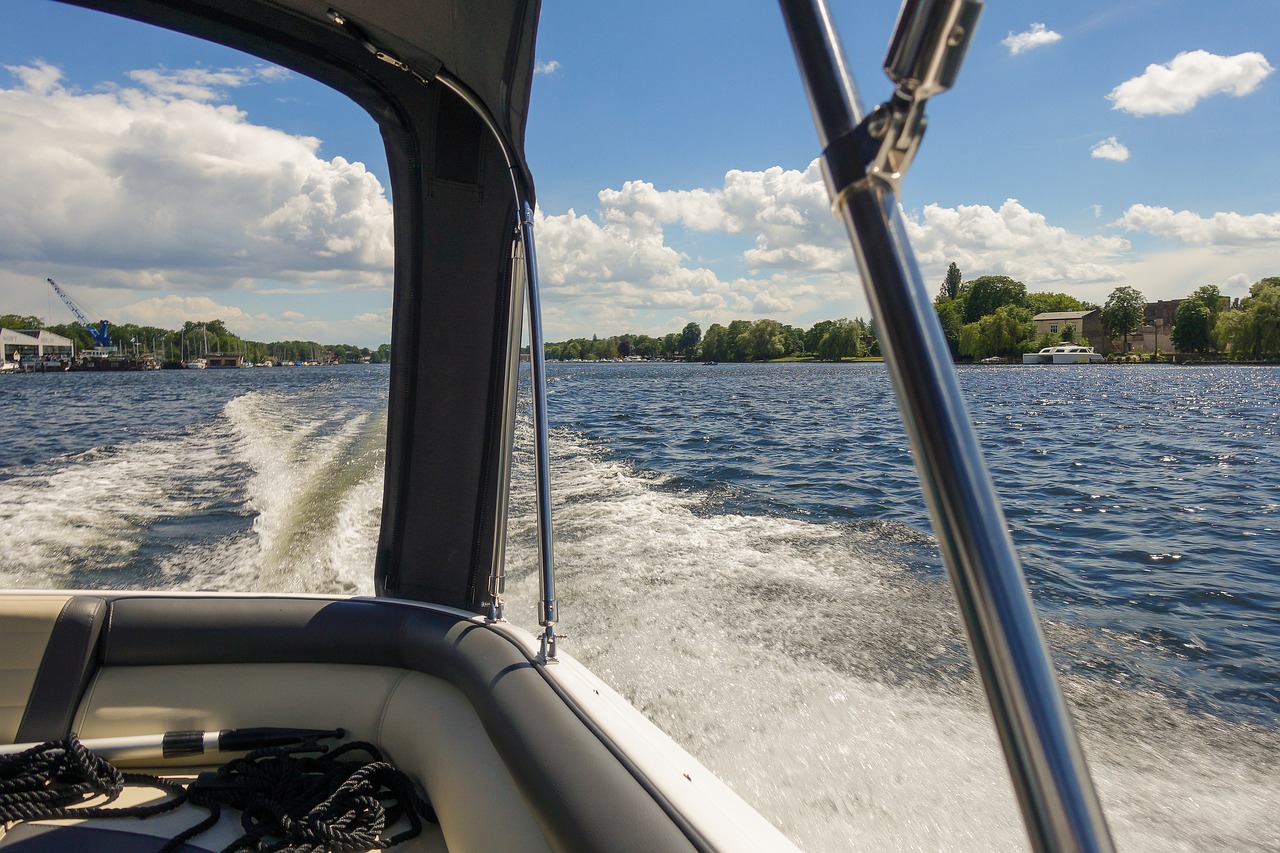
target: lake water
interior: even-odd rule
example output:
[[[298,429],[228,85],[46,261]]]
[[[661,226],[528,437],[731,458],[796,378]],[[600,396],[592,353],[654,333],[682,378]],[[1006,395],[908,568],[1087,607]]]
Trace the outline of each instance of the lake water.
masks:
[[[807,849],[861,849],[1022,850],[1026,843],[991,727],[972,674],[884,368],[880,365],[549,365],[558,578],[565,651],[592,667]],[[1125,850],[1275,850],[1280,842],[1280,368],[1109,366],[961,368],[960,377],[1118,841]],[[0,380],[0,587],[144,587],[370,593],[384,456],[386,368],[354,367],[15,376]],[[510,618],[532,628],[536,603],[528,425],[521,422],[511,531]]]

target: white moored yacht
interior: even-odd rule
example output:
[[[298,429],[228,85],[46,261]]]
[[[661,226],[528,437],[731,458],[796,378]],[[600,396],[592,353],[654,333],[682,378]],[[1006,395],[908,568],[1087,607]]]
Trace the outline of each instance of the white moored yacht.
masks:
[[[1043,348],[1036,353],[1023,353],[1023,364],[1077,364],[1100,363],[1104,361],[1103,356],[1095,352],[1093,347],[1065,343],[1058,345]]]

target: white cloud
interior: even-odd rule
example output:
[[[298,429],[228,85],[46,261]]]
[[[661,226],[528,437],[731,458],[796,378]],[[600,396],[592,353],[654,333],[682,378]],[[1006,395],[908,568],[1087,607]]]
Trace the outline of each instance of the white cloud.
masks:
[[[1118,141],[1117,137],[1111,136],[1095,144],[1091,150],[1091,156],[1096,159],[1103,159],[1123,162],[1129,160],[1130,152],[1126,146]]]
[[[1182,114],[1189,111],[1200,101],[1213,95],[1226,93],[1239,97],[1251,93],[1274,69],[1260,52],[1249,52],[1231,56],[1217,56],[1202,49],[1178,54],[1172,61],[1163,65],[1150,64],[1143,74],[1118,85],[1107,97],[1116,108],[1138,116]]]
[[[267,320],[266,315],[252,316],[238,307],[220,303],[208,297],[170,295],[163,297],[147,298],[122,308],[121,314],[125,322],[171,329],[181,328],[187,321],[221,319],[234,326],[242,325],[245,320]]]
[[[667,332],[675,315],[708,323],[765,316],[789,322],[818,310],[834,316],[867,316],[847,236],[831,214],[817,161],[805,170],[730,171],[718,189],[660,190],[648,182],[634,181],[601,193],[598,218],[570,212],[539,217],[538,236],[548,330],[553,339],[584,333]],[[950,262],[957,262],[967,276],[1005,273],[1037,289],[1063,283],[1084,287],[1119,281],[1131,246],[1122,236],[1077,236],[1011,198],[997,209],[977,204],[947,209],[933,204],[905,221],[927,281],[942,275]],[[697,243],[699,233],[727,235],[721,242],[743,241],[734,258],[721,264],[696,262],[678,248],[682,237]]]
[[[1280,245],[1280,213],[1246,215],[1230,212],[1218,212],[1207,218],[1186,210],[1176,212],[1169,208],[1136,204],[1131,206],[1115,224],[1131,231],[1141,231],[1195,245],[1220,246],[1238,246],[1252,244],[1267,244]]]
[[[907,217],[907,229],[921,265],[944,269],[949,262],[956,262],[967,277],[988,274],[1003,274],[1022,281],[1034,291],[1055,283],[1114,281],[1120,276],[1116,264],[1130,249],[1129,242],[1121,237],[1076,235],[1059,226],[1050,225],[1043,215],[1030,210],[1014,199],[1008,199],[997,210],[985,205],[962,205],[952,209],[928,204],[919,216]]]
[[[44,63],[10,69],[20,84],[0,91],[0,210],[0,262],[11,267],[39,262],[92,270],[97,281],[135,288],[200,291],[255,287],[255,281],[326,283],[332,287],[388,287],[393,257],[391,208],[378,181],[362,164],[317,157],[319,141],[252,124],[233,106],[205,103],[204,96],[216,88],[274,77],[271,69],[137,73],[147,87],[84,94],[64,86],[57,68]]]
[[[319,318],[299,310],[287,309],[276,315],[266,312],[251,313],[223,301],[204,296],[168,296],[143,299],[120,307],[116,313],[121,321],[170,329],[181,328],[187,321],[198,322],[219,319],[241,336],[253,340],[316,340],[323,343],[351,341],[353,334],[362,340],[385,340],[390,323],[390,310],[366,312],[352,318],[336,321]]]
[[[1062,36],[1058,33],[1048,29],[1044,23],[1033,23],[1028,31],[1016,34],[1012,32],[1000,43],[1008,47],[1011,55],[1016,55],[1029,50],[1051,44],[1061,40]]]
[[[865,313],[848,240],[830,212],[817,161],[803,172],[775,167],[759,172],[729,171],[721,188],[665,191],[643,181],[626,182],[621,189],[601,190],[599,219],[575,213],[540,217],[538,231],[539,256],[546,292],[547,327],[551,334],[581,334],[587,323],[596,330],[666,331],[672,313],[706,322],[803,312],[833,298],[851,305],[843,314]],[[668,227],[679,226],[688,232],[714,233],[744,238],[741,252],[718,271],[698,263],[668,242]],[[651,329],[636,326],[648,318],[656,325]]]
[[[226,90],[247,85],[256,81],[270,82],[287,78],[289,72],[277,66],[264,65],[251,68],[229,68],[216,70],[197,68],[171,70],[167,69],[146,69],[128,71],[127,76],[155,94],[165,98],[194,100],[205,102],[223,98]]]
[[[560,62],[556,60],[550,60],[542,62],[536,64],[534,70],[534,74],[553,74],[559,70],[562,66]]]

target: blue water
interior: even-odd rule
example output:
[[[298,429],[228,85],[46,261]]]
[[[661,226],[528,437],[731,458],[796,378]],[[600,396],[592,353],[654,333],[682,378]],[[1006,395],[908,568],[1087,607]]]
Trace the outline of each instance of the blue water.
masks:
[[[583,661],[806,849],[843,849],[856,837],[865,849],[1016,850],[1026,844],[957,621],[884,366],[876,365],[549,364],[557,567],[564,650]],[[1280,828],[1280,368],[1105,366],[960,368],[959,376],[1121,850],[1275,850]],[[0,587],[225,589],[369,594],[382,495],[388,370],[381,365],[117,374],[51,374],[0,377]],[[534,628],[537,602],[529,427],[518,425],[508,570],[509,617]]]
[[[1196,708],[1229,718],[1280,723],[1280,367],[1173,367],[1137,366],[961,367],[960,381],[1036,601],[1043,613],[1108,636],[1107,652],[1064,661],[1113,680],[1157,689]],[[930,524],[883,365],[560,365],[552,365],[551,420],[595,438],[639,468],[668,473],[664,488],[705,492],[716,511],[754,513],[867,526],[894,521],[925,532]],[[940,559],[930,541],[908,541],[896,549],[912,570],[941,577]]]

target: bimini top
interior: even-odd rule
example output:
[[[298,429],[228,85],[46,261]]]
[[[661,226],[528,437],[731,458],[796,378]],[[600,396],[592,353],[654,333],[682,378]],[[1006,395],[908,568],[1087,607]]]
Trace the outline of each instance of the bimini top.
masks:
[[[379,594],[436,602],[480,612],[487,603],[490,569],[501,558],[514,386],[518,340],[522,278],[512,271],[517,217],[525,203],[534,204],[523,149],[540,3],[536,0],[128,0],[64,0],[75,4],[125,16],[237,48],[315,79],[351,97],[375,119],[383,136],[388,160],[395,227],[392,357],[383,517],[375,576]]]

